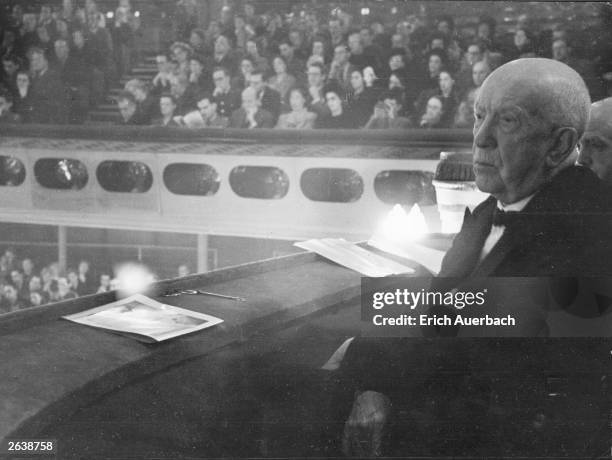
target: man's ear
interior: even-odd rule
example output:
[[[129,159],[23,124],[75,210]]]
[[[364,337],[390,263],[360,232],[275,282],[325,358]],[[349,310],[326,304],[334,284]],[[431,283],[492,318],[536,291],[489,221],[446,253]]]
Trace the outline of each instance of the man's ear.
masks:
[[[579,140],[578,132],[575,128],[569,127],[562,127],[554,130],[551,134],[551,143],[547,154],[546,161],[548,166],[555,167],[561,164],[574,150]]]

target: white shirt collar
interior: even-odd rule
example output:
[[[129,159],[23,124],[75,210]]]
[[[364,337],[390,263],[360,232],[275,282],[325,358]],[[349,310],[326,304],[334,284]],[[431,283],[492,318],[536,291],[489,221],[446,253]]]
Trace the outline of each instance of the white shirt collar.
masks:
[[[523,210],[529,202],[534,196],[536,194],[532,194],[532,195],[511,204],[506,205],[501,202],[497,199],[497,205],[498,209],[505,211],[513,211],[518,212]]]

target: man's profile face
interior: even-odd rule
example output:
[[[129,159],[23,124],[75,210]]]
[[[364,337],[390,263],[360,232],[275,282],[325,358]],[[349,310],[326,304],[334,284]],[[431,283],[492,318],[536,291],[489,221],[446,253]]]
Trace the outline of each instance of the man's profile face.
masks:
[[[355,33],[356,34],[351,34],[348,38],[348,44],[350,49],[352,53],[360,53],[361,51],[361,38],[359,34]]]
[[[57,58],[61,60],[66,60],[69,54],[69,50],[67,42],[63,40],[57,40],[54,44],[55,53]]]
[[[246,42],[246,52],[250,55],[256,55],[258,54],[257,45],[254,41],[250,40]]]
[[[599,131],[587,131],[583,137],[580,144],[580,154],[578,162],[583,165],[591,169],[601,179],[612,184],[612,138],[604,137]]]
[[[229,50],[230,48],[229,43],[226,37],[221,35],[216,40],[214,44],[214,50],[216,54],[225,54],[230,51]]]
[[[535,112],[534,100],[538,99],[534,90],[519,80],[502,77],[498,74],[487,80],[478,93],[474,111],[475,121],[473,130],[474,140],[474,171],[478,188],[482,191],[491,194],[504,203],[512,203],[532,194],[535,190],[530,189],[542,174],[550,131],[544,121],[529,114]]]

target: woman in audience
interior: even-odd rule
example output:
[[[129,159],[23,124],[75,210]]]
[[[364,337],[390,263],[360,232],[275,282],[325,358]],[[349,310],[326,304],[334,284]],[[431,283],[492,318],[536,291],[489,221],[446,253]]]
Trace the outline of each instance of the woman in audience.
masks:
[[[315,128],[320,129],[353,129],[357,127],[353,118],[346,112],[343,102],[345,96],[344,92],[339,84],[335,83],[331,83],[326,87],[324,89],[325,98],[329,111],[329,113],[318,117],[315,124]]]
[[[290,90],[289,97],[289,103],[291,108],[290,112],[280,115],[276,128],[285,129],[313,129],[316,118],[316,114],[307,110],[306,104],[307,98],[305,91],[301,88],[297,87]]]
[[[268,82],[268,85],[279,93],[281,97],[281,102],[286,109],[289,105],[288,102],[288,96],[290,89],[296,85],[296,81],[295,77],[287,73],[287,65],[285,59],[280,56],[276,56],[273,60],[273,67],[275,75],[270,78]]]

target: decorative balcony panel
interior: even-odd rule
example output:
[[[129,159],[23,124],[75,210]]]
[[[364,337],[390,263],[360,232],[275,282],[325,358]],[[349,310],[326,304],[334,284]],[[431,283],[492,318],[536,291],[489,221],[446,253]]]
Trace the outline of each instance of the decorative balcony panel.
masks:
[[[173,163],[165,167],[163,173],[163,180],[167,189],[174,194],[180,195],[203,196],[211,196],[216,194],[220,186],[220,179],[216,169],[208,164],[182,163]]]
[[[10,156],[0,156],[0,186],[12,186],[12,187],[21,185],[24,181],[26,176],[26,169],[23,163],[17,158]]]
[[[150,169],[145,163],[134,161],[104,161],[96,168],[96,174],[97,180],[103,189],[110,192],[129,193],[144,193],[150,190],[153,183],[153,177]]]
[[[230,185],[233,191],[239,196],[243,198],[251,198],[271,200],[275,200],[283,198],[287,193],[289,189],[289,178],[284,171],[276,167],[256,166],[237,166],[231,172],[229,178]]]
[[[421,206],[431,205],[436,203],[435,196],[435,190],[432,184],[433,176],[432,172],[428,171],[408,170],[385,170],[377,174],[374,183],[374,190],[378,198],[383,202],[387,204],[399,204],[411,206],[417,203]]]
[[[364,185],[363,180],[357,172],[351,169],[335,168],[311,168],[302,173],[300,181],[301,190],[307,198],[313,201],[341,203],[348,203],[357,201],[362,196],[364,189]]]
[[[87,169],[81,161],[75,159],[57,158],[44,158],[37,160],[34,166],[34,172],[37,182],[42,186],[49,189],[64,190],[80,190],[84,188],[89,179]]]

